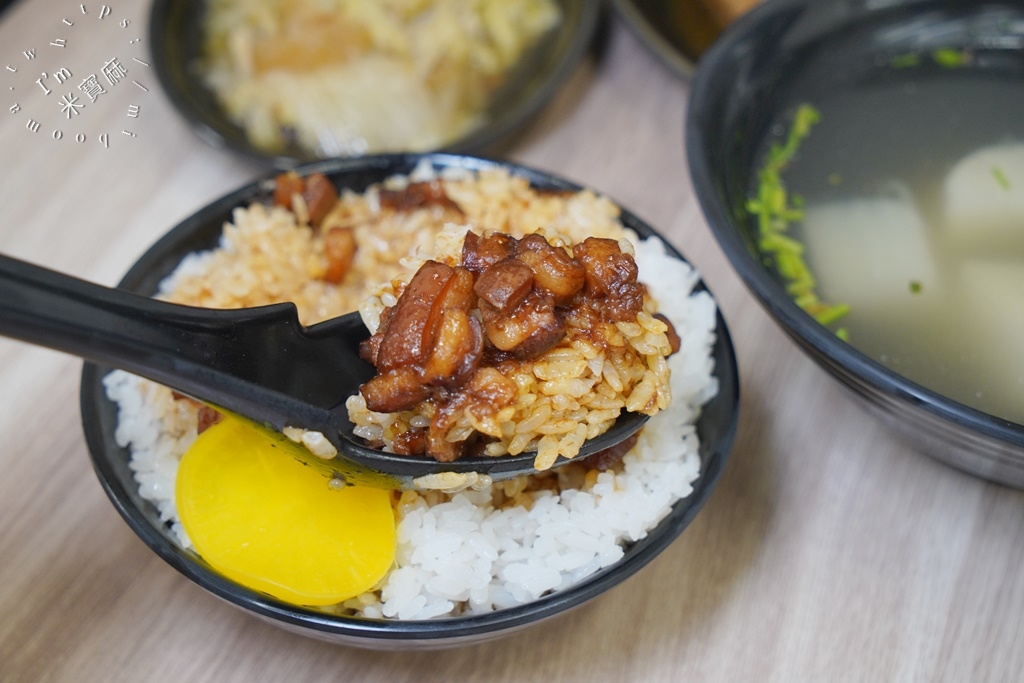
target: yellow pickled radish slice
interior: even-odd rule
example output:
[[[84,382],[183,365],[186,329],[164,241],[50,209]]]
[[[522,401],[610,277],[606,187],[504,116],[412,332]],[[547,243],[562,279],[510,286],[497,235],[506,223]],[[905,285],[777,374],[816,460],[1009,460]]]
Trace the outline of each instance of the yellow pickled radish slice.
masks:
[[[180,519],[197,552],[216,570],[240,584],[294,604],[314,606],[336,604],[373,588],[391,567],[395,556],[396,529],[389,491],[364,486],[332,487],[325,477],[286,453],[291,442],[281,442],[240,420],[228,417],[203,432],[182,458],[177,475],[176,500]]]

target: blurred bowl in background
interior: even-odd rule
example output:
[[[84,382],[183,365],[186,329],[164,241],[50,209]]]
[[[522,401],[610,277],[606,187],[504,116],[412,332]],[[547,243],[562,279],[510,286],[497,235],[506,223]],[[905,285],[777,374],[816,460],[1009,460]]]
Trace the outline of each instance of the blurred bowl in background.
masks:
[[[250,131],[272,131],[278,138],[273,149],[256,143],[244,127],[229,115],[208,82],[204,29],[208,3],[154,0],[150,13],[149,36],[157,77],[173,105],[202,139],[218,148],[230,149],[283,168],[318,159],[387,152],[424,152],[440,150],[461,153],[482,153],[508,143],[553,97],[584,56],[596,30],[601,4],[584,0],[552,0],[560,13],[558,21],[544,32],[500,78],[500,84],[487,95],[483,110],[472,126],[447,141],[415,148],[410,144],[390,144],[385,148],[366,148],[356,134],[341,142],[331,135],[321,135],[316,148],[306,143],[311,134],[271,124],[269,118],[292,117],[327,121],[330,115],[319,112],[341,108],[321,99],[325,89],[316,87],[317,101],[290,99],[287,107],[269,100],[270,93],[292,87],[287,80],[275,80],[273,89],[262,83],[233,90],[233,97],[259,102],[259,111],[248,120]],[[368,103],[364,121],[381,129],[380,120],[396,118],[408,129],[427,119],[423,114],[424,108],[409,104],[418,101],[396,84],[405,84],[404,74],[375,57],[373,71],[355,72],[342,90],[367,93],[388,92],[387,96]],[[325,30],[319,45],[314,35],[304,42],[303,35],[285,34],[272,58],[287,66],[307,60],[346,59],[343,46],[371,40],[364,31],[335,39]],[[223,53],[245,61],[239,54],[260,54],[255,48],[246,53],[242,45],[252,48],[249,32],[241,31],[223,46]],[[515,42],[523,36],[511,35],[495,41],[492,52],[498,54],[519,49]],[[405,117],[385,108],[390,96],[418,113]],[[444,53],[447,39],[439,37],[430,49]],[[442,91],[449,100],[456,96],[480,97],[449,89]],[[303,29],[307,31],[326,15],[310,17]],[[454,70],[445,71],[444,64],[430,73],[449,77]],[[437,109],[464,111],[448,101]],[[449,21],[443,30],[451,31],[454,23]]]
[[[771,0],[733,24],[703,58],[692,83],[685,139],[692,179],[709,226],[737,273],[771,316],[794,341],[873,413],[919,450],[973,475],[1024,488],[1024,436],[1019,399],[1024,381],[1019,340],[1024,321],[1018,295],[989,286],[964,315],[948,313],[967,293],[951,293],[954,286],[967,285],[967,272],[1008,284],[1024,276],[1024,253],[1018,215],[996,238],[972,222],[973,213],[954,219],[962,195],[979,218],[997,203],[1024,208],[1024,171],[1024,1],[974,2],[939,0],[820,2],[813,0]],[[868,338],[883,326],[873,318],[873,305],[889,314],[891,336],[927,343],[907,352],[881,351]],[[815,283],[824,299],[844,299],[851,304],[848,318],[828,327],[811,316]],[[966,358],[971,379],[984,377],[980,388],[954,393],[949,380]],[[785,219],[760,220],[766,202],[797,217],[785,236]],[[803,116],[806,136],[789,146],[786,139],[800,110],[821,117]],[[794,236],[799,242],[784,265],[775,246]],[[802,262],[811,269],[811,291],[792,277]],[[1006,393],[1013,405],[980,409],[998,392]],[[961,184],[959,168],[982,164],[967,187]],[[939,247],[958,235],[963,238],[950,256],[939,256]],[[988,343],[1007,332],[1011,350],[996,350]],[[975,249],[980,266],[953,260]],[[922,250],[903,253],[896,248],[911,241],[927,245]],[[851,233],[858,216],[865,217],[866,231]],[[814,249],[824,236],[835,239],[824,251]],[[983,314],[995,319],[995,327],[980,327]],[[921,370],[928,356],[939,359],[937,366]],[[810,294],[799,307],[792,293]],[[838,282],[844,277],[853,286],[841,291]]]
[[[713,43],[724,28],[755,4],[759,0],[612,0],[612,4],[618,14],[654,55],[680,77],[688,78],[693,74],[694,66],[700,57]]]

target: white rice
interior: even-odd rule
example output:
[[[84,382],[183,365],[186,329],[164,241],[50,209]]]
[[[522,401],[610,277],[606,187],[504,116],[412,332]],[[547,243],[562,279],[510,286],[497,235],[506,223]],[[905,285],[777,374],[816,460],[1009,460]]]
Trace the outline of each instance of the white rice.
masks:
[[[690,266],[667,255],[661,241],[654,238],[635,244],[639,274],[682,339],[682,351],[670,357],[672,404],[650,420],[634,448],[625,456],[620,473],[611,470],[587,477],[586,483],[572,488],[529,490],[518,495],[527,505],[510,505],[500,483],[484,491],[468,490],[451,495],[404,493],[398,505],[398,546],[396,563],[379,588],[331,609],[373,618],[420,619],[482,613],[530,602],[552,591],[563,590],[623,558],[624,547],[645,537],[671,510],[672,504],[689,495],[701,469],[695,425],[701,406],[718,392],[711,353],[714,342],[716,306],[707,292],[691,292],[698,276]],[[170,390],[117,370],[104,379],[108,397],[119,406],[117,442],[128,449],[141,496],[155,505],[177,541],[186,549],[191,546],[178,520],[174,502],[174,483],[179,459],[196,436],[195,408],[189,402],[173,400]]]
[[[398,529],[399,548],[395,566],[380,591],[345,603],[365,616],[418,620],[452,614],[477,614],[530,602],[552,591],[564,590],[622,558],[625,545],[640,540],[670,513],[673,504],[689,495],[700,472],[699,445],[694,425],[702,406],[718,392],[710,353],[714,340],[716,305],[706,292],[689,294],[698,276],[688,265],[667,256],[660,240],[650,239],[636,246],[639,272],[682,338],[682,351],[670,358],[673,401],[669,408],[650,419],[635,447],[624,457],[622,473],[602,472],[590,488],[535,492],[533,506],[495,509],[490,491],[463,491],[434,506],[420,498],[403,510]]]

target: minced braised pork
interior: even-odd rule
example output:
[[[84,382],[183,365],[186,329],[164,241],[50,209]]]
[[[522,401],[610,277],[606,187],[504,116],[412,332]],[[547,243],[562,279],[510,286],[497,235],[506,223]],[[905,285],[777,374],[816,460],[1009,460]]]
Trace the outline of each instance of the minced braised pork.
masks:
[[[277,176],[274,195],[274,203],[296,213],[299,202],[303,204],[309,225],[314,229],[323,229],[323,241],[326,260],[326,268],[321,278],[325,281],[336,284],[341,282],[352,267],[357,245],[353,231],[348,227],[327,227],[323,225],[324,220],[338,202],[338,193],[332,182],[324,174],[316,173],[301,178],[294,170]]]
[[[462,215],[462,209],[448,197],[440,181],[435,180],[431,181],[411,183],[401,190],[381,189],[379,195],[381,206],[399,211],[406,211],[431,206],[439,207]]]
[[[567,320],[610,323],[635,320],[643,307],[644,287],[637,280],[637,267],[631,255],[622,251],[615,240],[590,237],[568,251],[533,233],[520,240],[501,232],[480,236],[470,231],[466,234],[459,266],[428,260],[414,275],[393,307],[384,310],[378,331],[361,345],[361,355],[376,367],[379,374],[359,389],[369,410],[376,412],[400,412],[429,399],[435,407],[430,424],[425,430],[413,430],[396,443],[396,451],[412,454],[427,454],[445,463],[458,458],[465,450],[466,442],[448,443],[445,436],[463,410],[493,415],[516,400],[518,387],[499,370],[506,363],[523,362],[538,358],[565,338]]]

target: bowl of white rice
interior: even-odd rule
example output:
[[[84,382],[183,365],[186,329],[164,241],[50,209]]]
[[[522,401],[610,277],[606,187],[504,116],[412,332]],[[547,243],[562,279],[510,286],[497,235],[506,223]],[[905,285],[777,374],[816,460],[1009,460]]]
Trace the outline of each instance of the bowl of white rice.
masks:
[[[154,64],[159,82],[173,105],[201,138],[216,147],[229,149],[285,168],[319,159],[402,152],[452,151],[462,153],[493,152],[515,135],[555,94],[583,58],[597,29],[601,4],[582,0],[209,0],[195,3],[155,0],[148,21]]]
[[[384,579],[370,591],[335,605],[306,608],[238,584],[215,571],[193,548],[175,509],[175,479],[178,461],[198,435],[196,410],[164,387],[110,368],[85,364],[80,395],[83,426],[96,473],[113,504],[136,534],[172,567],[218,598],[283,628],[335,643],[378,649],[447,648],[503,636],[579,606],[629,578],[669,546],[692,521],[712,491],[728,459],[738,420],[739,390],[736,361],[724,318],[696,271],[647,224],[602,195],[546,173],[508,163],[448,154],[401,154],[325,161],[299,168],[299,176],[322,173],[339,189],[339,206],[354,220],[357,254],[347,277],[336,284],[315,280],[320,246],[303,216],[272,206],[275,178],[254,182],[208,205],[167,233],[134,264],[119,286],[147,295],[213,307],[255,306],[270,300],[294,300],[305,324],[354,310],[370,288],[401,270],[402,262],[421,253],[441,226],[437,207],[423,206],[391,212],[380,200],[383,192],[399,192],[421,182],[440,188],[470,226],[498,226],[512,234],[547,226],[569,235],[615,236],[632,243],[640,278],[680,337],[680,351],[670,357],[672,403],[650,419],[637,441],[620,460],[610,464],[572,463],[553,471],[461,491],[409,491],[392,493],[397,539],[396,559]]]

